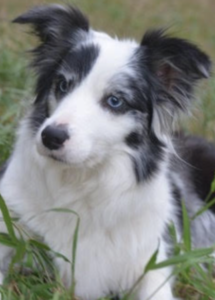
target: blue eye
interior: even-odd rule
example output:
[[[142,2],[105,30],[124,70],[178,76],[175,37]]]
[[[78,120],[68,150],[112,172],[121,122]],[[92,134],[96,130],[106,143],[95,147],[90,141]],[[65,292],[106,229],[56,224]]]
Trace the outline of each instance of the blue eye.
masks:
[[[122,106],[123,102],[123,100],[118,98],[114,96],[109,96],[111,97],[107,98],[107,104],[112,108],[118,108]]]

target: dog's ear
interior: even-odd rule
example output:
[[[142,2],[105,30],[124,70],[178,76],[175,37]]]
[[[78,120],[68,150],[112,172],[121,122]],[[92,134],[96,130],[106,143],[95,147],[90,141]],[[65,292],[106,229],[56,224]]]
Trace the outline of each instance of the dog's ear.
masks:
[[[41,43],[36,48],[32,50],[33,56],[33,60],[31,64],[38,76],[36,87],[36,91],[37,97],[35,103],[45,100],[51,87],[56,70],[59,66],[65,55],[74,46],[81,42],[81,40],[85,39],[89,29],[89,24],[88,20],[78,9],[71,6],[51,5],[44,6],[38,6],[25,13],[14,20],[13,22],[23,24],[29,24],[33,26],[33,31],[39,38]]]
[[[66,7],[59,5],[48,5],[44,6],[37,6],[30,10],[13,20],[14,23],[26,24],[30,24],[33,26],[35,34],[38,35],[42,42],[48,42],[54,40],[61,39],[71,35],[72,31],[77,30],[82,30],[87,32],[89,29],[89,24],[88,20],[78,9],[68,5]]]
[[[169,125],[173,119],[174,115],[181,110],[186,111],[190,106],[191,101],[193,97],[193,89],[198,80],[200,79],[209,77],[211,70],[211,62],[208,56],[191,43],[183,39],[166,36],[164,30],[157,30],[153,31],[148,31],[144,36],[141,43],[144,49],[145,63],[147,63],[148,67],[151,72],[155,86],[155,91],[156,95],[154,95],[156,110],[163,125]]]

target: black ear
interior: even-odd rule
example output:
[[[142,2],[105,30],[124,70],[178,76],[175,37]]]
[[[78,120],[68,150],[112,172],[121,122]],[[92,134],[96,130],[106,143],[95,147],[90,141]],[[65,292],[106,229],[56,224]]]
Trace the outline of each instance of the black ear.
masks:
[[[78,9],[68,5],[66,7],[59,5],[48,5],[46,6],[38,6],[28,11],[22,15],[13,20],[14,23],[27,24],[32,24],[35,32],[40,38],[43,42],[47,42],[54,39],[65,37],[71,34],[75,29],[79,29],[85,31],[89,31],[89,24],[88,20]]]
[[[141,44],[143,46],[146,59],[145,60],[149,69],[153,75],[153,79],[156,87],[155,89],[156,93],[154,97],[156,100],[156,106],[161,120],[163,124],[168,123],[168,120],[172,121],[172,117],[179,111],[182,110],[186,111],[189,107],[193,96],[193,89],[199,79],[205,78],[209,77],[211,70],[211,62],[209,57],[197,47],[188,41],[181,39],[167,36],[163,30],[156,30],[154,31],[148,31],[143,38]]]
[[[71,50],[76,45],[86,38],[89,30],[89,24],[88,20],[78,9],[71,6],[51,5],[39,6],[34,8],[15,19],[13,22],[23,24],[29,24],[33,26],[33,31],[39,38],[41,43],[34,49],[32,51],[34,58],[31,65],[37,73],[38,77],[36,88],[36,95],[37,93],[36,103],[44,100],[51,87],[55,73],[60,64],[67,52]]]

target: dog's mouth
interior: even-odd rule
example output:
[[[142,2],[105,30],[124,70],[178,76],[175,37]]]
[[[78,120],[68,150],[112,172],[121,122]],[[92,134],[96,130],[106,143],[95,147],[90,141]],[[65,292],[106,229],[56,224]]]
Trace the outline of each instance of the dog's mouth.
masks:
[[[38,154],[44,157],[45,158],[58,162],[66,164],[67,162],[65,158],[59,153],[55,153],[58,151],[51,151],[45,148],[42,144],[38,143],[36,149],[37,147],[37,150]]]
[[[49,158],[58,162],[64,163],[68,163],[67,162],[64,158],[60,157],[57,156],[52,153],[48,154],[47,157],[49,157]]]

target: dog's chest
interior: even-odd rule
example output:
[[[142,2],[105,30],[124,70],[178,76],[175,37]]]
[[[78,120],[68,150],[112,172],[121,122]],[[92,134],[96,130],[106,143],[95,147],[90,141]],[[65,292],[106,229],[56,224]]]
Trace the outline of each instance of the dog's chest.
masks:
[[[159,237],[156,231],[154,232],[152,227],[149,229],[143,220],[140,218],[131,220],[129,222],[118,224],[113,228],[105,228],[92,225],[89,221],[88,226],[82,222],[80,226],[76,251],[75,269],[76,295],[84,299],[96,299],[102,295],[114,294],[128,290],[136,281],[142,273],[147,262],[152,254],[158,246]],[[55,251],[59,252],[71,259],[73,239],[74,225],[69,219],[64,217],[67,221],[68,226],[63,228],[54,230],[47,235],[47,241]],[[70,285],[72,280],[71,275],[71,265],[65,262],[61,259],[57,259],[57,264],[59,268],[62,280],[66,286]]]
[[[28,165],[25,170],[28,175],[21,177],[23,167],[13,163],[9,168],[2,182],[1,191],[9,207],[13,209],[20,217],[23,223],[31,230],[42,236],[46,242],[54,251],[59,252],[71,259],[72,253],[73,236],[77,221],[77,217],[72,211],[76,212],[80,219],[80,226],[78,234],[76,265],[76,294],[86,299],[94,299],[112,292],[127,290],[141,274],[148,260],[157,247],[172,212],[169,186],[165,175],[157,176],[148,183],[139,185],[134,183],[132,175],[132,168],[128,173],[129,167],[124,162],[112,172],[108,169],[95,178],[75,178],[69,180],[68,174],[61,176],[50,169],[32,169],[32,165]],[[57,262],[63,280],[66,285],[71,284],[71,265],[60,259]],[[63,211],[51,211],[56,207],[65,209]],[[25,185],[28,177],[29,184]]]

